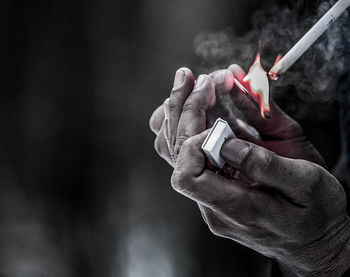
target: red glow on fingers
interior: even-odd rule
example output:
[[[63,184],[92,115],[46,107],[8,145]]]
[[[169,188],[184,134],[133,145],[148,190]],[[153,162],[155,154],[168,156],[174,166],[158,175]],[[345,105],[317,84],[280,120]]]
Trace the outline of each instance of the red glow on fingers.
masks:
[[[233,74],[230,71],[230,74],[227,74],[225,78],[224,87],[225,85],[225,91],[229,91],[233,88],[234,84],[235,83]]]
[[[228,70],[226,70],[225,73],[224,82],[223,80],[222,85],[220,81],[220,86],[216,91],[217,94],[227,93],[231,91],[234,85],[235,81],[234,82],[234,77],[232,72]],[[209,106],[209,108],[212,108],[216,103],[216,97],[214,93],[214,97],[213,97]],[[215,74],[213,78],[213,81],[215,81]]]

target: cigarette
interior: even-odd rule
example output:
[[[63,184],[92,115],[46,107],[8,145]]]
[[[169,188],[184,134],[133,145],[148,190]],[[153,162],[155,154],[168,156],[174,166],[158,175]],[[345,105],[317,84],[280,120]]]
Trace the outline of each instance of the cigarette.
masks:
[[[333,22],[341,16],[350,5],[350,0],[340,0],[309,30],[303,37],[302,37],[284,57],[273,66],[269,72],[269,77],[274,80],[276,80],[284,73],[305,53],[325,31],[331,26]]]

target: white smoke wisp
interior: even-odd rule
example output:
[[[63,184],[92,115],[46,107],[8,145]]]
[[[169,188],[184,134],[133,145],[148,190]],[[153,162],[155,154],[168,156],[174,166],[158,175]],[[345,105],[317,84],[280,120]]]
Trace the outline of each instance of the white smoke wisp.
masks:
[[[285,54],[317,21],[336,1],[324,1],[319,7],[316,14],[303,17],[302,22],[295,10],[277,5],[265,5],[266,8],[256,12],[251,16],[253,29],[242,36],[236,36],[231,29],[199,33],[194,42],[196,54],[200,60],[199,71],[208,72],[221,68],[225,68],[229,65],[235,63],[240,65],[247,71],[255,58],[258,48],[258,42],[262,42],[263,47],[261,56],[263,65],[266,71],[270,70],[278,53]],[[295,118],[303,118],[311,114],[307,106],[329,106],[336,98],[336,88],[340,77],[345,73],[346,67],[343,52],[342,32],[347,32],[344,22],[348,19],[348,11],[342,17],[338,19],[322,37],[277,81],[271,82],[271,94],[274,99],[283,99],[291,101],[286,107]]]

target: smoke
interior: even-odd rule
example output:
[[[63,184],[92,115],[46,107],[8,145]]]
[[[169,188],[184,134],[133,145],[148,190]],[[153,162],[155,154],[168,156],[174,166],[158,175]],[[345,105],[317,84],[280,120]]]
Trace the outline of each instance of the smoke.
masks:
[[[295,5],[291,7],[281,6],[277,4],[266,4],[263,9],[258,10],[251,15],[252,25],[252,30],[242,36],[238,36],[230,29],[218,31],[204,32],[197,35],[194,42],[196,55],[200,58],[199,71],[208,72],[221,68],[225,68],[230,64],[236,63],[240,65],[247,71],[254,60],[258,49],[258,42],[261,41],[263,45],[262,54],[262,64],[266,71],[270,69],[279,53],[285,54],[336,1],[324,1],[315,10],[306,12],[302,5]],[[339,79],[346,72],[346,66],[343,51],[342,33],[348,32],[344,23],[348,18],[348,12],[338,19],[322,37],[297,62],[277,81],[271,83],[271,95],[284,109],[294,117],[300,119],[314,114],[315,110],[309,108],[313,106],[320,109],[330,106],[336,98],[336,89]]]

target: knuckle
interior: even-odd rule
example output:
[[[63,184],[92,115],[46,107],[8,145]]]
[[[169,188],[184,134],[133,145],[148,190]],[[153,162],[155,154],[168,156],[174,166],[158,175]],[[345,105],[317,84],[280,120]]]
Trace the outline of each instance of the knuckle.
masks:
[[[308,201],[310,201],[310,199],[314,199],[316,194],[317,195],[322,190],[320,186],[324,183],[324,180],[325,176],[324,176],[322,168],[315,164],[305,161],[301,161],[301,166],[303,167],[304,171],[304,175],[307,181],[302,182],[307,184],[308,185],[302,187],[304,188],[302,190],[304,198]],[[326,181],[327,186],[329,185],[328,181]]]
[[[181,149],[185,149],[182,151],[186,151],[190,149],[191,148],[192,140],[192,139],[185,135],[181,135],[177,137],[176,144],[174,150],[174,151],[177,155],[179,154]]]
[[[218,69],[220,70],[216,70],[210,73],[209,74],[208,76],[213,79],[215,76],[217,74],[222,71],[224,70],[222,69]]]
[[[221,228],[214,224],[215,225],[211,224],[208,224],[208,229],[209,227],[210,232],[217,236],[222,236]]]
[[[171,178],[171,185],[173,188],[173,189],[177,191],[179,187],[179,173],[175,170],[172,175]]]
[[[157,133],[158,131],[159,126],[158,126],[155,114],[153,113],[149,120],[149,126],[153,133]]]
[[[196,104],[192,101],[186,101],[183,106],[183,107],[182,111],[186,113],[189,112],[197,111],[199,107],[197,106],[199,105],[194,105]]]
[[[177,98],[175,96],[171,96],[169,101],[168,104],[168,108],[170,113],[173,113],[178,111],[179,109],[179,105],[177,100],[173,98]]]
[[[268,174],[275,171],[276,167],[274,156],[277,155],[272,152],[260,151],[258,155],[259,155],[259,160],[257,161],[253,161],[254,163],[256,162],[260,163],[256,166],[251,166],[252,174],[259,178],[260,176]]]
[[[192,137],[182,136],[178,139],[182,140],[182,147],[187,150],[192,148],[194,142],[194,138]]]
[[[164,119],[164,106],[162,105],[153,111],[153,112],[149,120],[149,125],[151,130],[156,134],[159,130],[161,127],[162,123]]]
[[[346,202],[346,195],[342,186],[335,177],[331,174],[325,169],[317,165],[313,170],[312,177],[313,181],[312,182],[312,193],[315,194],[320,191],[328,200],[332,198],[337,199],[335,200],[339,202],[337,203]]]
[[[199,100],[198,101],[195,99],[189,99],[188,102],[187,100],[183,106],[182,112],[194,115],[196,117],[200,117],[204,115],[206,108],[207,104],[201,103],[203,101]],[[195,98],[194,96],[193,98]]]
[[[149,120],[149,126],[152,131],[155,132],[155,124],[154,120],[153,115],[152,115]]]
[[[160,135],[158,135],[155,140],[154,142],[154,146],[155,150],[158,154],[158,155],[162,156],[163,152],[163,149],[160,138]]]
[[[170,97],[169,97],[165,99],[163,103],[163,106],[168,106],[170,99]]]
[[[197,115],[203,115],[210,105],[215,97],[215,85],[213,81],[207,77],[210,81],[206,81],[204,85],[200,88],[198,90],[196,89],[192,92],[183,105],[182,110],[182,112],[187,113],[189,113]]]
[[[210,231],[212,233],[216,236],[220,237],[224,237],[226,233],[226,231],[223,223],[214,215],[206,218],[209,220],[207,224]]]
[[[171,177],[171,184],[173,188],[175,191],[182,192],[187,190],[189,180],[188,176],[181,171],[175,169]]]

